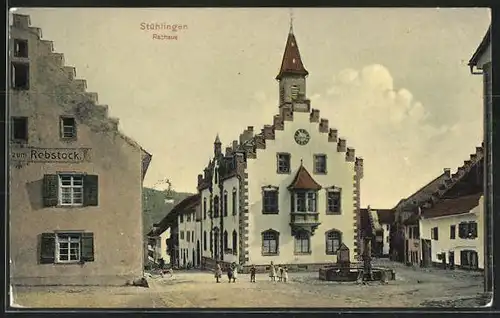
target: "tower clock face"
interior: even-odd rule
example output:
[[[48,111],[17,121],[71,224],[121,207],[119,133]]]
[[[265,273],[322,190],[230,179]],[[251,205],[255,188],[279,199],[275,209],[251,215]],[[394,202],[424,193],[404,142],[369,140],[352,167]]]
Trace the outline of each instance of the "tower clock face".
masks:
[[[297,144],[301,145],[305,145],[309,142],[310,138],[309,132],[304,129],[299,129],[295,132],[294,137],[294,138]]]

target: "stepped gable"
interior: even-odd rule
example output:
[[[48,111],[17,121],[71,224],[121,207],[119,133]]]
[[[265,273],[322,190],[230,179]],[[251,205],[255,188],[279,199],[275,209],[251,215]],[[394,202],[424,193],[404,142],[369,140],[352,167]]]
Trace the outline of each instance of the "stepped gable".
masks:
[[[36,34],[39,40],[40,47],[38,52],[50,59],[57,68],[53,70],[63,73],[67,81],[64,85],[57,85],[56,89],[59,101],[69,102],[75,105],[74,112],[77,118],[95,132],[110,132],[121,138],[130,145],[141,151],[143,163],[142,168],[143,179],[152,159],[152,155],[131,138],[122,133],[118,128],[119,119],[108,116],[108,106],[98,104],[98,94],[94,92],[87,92],[87,83],[85,79],[76,79],[76,67],[65,65],[64,54],[55,52],[53,48],[53,42],[48,40],[42,39],[42,29],[35,27],[31,27],[30,15],[13,14],[13,21],[12,28],[24,29]]]
[[[255,135],[254,126],[249,126],[240,134],[239,143],[235,148],[233,142],[233,151],[246,153],[246,159],[255,159],[258,155],[258,149],[266,149],[266,140],[275,140],[275,132],[278,130],[285,130],[285,121],[284,116],[278,114],[273,117],[273,125],[264,125],[260,132]],[[336,145],[337,152],[345,152],[345,160],[348,162],[354,162],[356,171],[361,179],[363,176],[363,158],[355,156],[355,149],[351,147],[347,147],[346,139],[340,138],[338,136],[338,130],[334,128],[330,128],[328,120],[320,117],[320,110],[316,109],[312,109],[310,113],[310,122],[318,123],[318,131],[325,134],[328,134],[328,141]],[[294,112],[289,107],[289,111]]]
[[[312,177],[305,167],[301,164],[293,180],[289,186],[288,185],[288,189],[299,190],[312,190],[316,191],[321,189],[323,187],[317,183]]]
[[[428,203],[427,209],[431,207],[442,199],[444,195],[458,183],[466,177],[472,169],[482,162],[484,158],[484,141],[480,146],[476,147],[475,153],[471,154],[469,160],[465,160],[463,165],[457,168],[457,170],[445,184],[433,192],[431,199]]]

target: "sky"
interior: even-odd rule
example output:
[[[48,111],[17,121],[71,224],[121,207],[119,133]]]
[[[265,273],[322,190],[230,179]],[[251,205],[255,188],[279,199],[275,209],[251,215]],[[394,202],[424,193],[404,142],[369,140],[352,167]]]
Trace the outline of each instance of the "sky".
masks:
[[[87,80],[87,91],[99,93],[99,103],[109,105],[110,115],[120,119],[120,129],[154,156],[143,185],[162,187],[158,181],[169,178],[175,191],[196,192],[197,177],[212,156],[215,136],[219,133],[224,149],[249,125],[259,129],[265,124],[272,124],[273,115],[278,111],[278,84],[275,79],[280,66],[289,28],[291,10],[294,31],[304,64],[309,73],[306,90],[312,107],[321,110],[321,117],[329,119],[330,126],[338,129],[339,133],[364,161],[364,178],[361,184],[361,205],[376,208],[392,208],[402,197],[407,197],[448,168],[455,172],[482,141],[482,77],[471,74],[467,63],[482,39],[490,22],[490,10],[483,8],[445,9],[427,8],[293,8],[244,8],[80,9],[18,9],[16,12],[31,15],[31,25],[42,28],[44,39],[54,41],[55,52],[64,53],[66,65],[76,67],[77,77]],[[142,30],[141,23],[182,24],[185,28],[176,32]],[[153,34],[177,35],[177,40],[154,39]]]

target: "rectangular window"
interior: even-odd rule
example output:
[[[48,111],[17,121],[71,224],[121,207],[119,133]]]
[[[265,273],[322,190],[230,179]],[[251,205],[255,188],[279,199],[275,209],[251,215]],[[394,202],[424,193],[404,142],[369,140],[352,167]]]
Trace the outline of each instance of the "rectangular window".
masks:
[[[464,239],[473,239],[477,238],[477,223],[473,221],[471,222],[463,222],[459,224],[459,238]]]
[[[26,40],[18,39],[14,39],[14,57],[27,58],[28,56],[28,41]]]
[[[13,62],[11,66],[11,82],[12,88],[20,90],[28,90],[29,88],[29,64],[25,63]]]
[[[431,229],[431,239],[436,240],[438,240],[438,227],[435,227]]]
[[[60,174],[59,177],[60,202],[58,203],[62,206],[79,206],[83,205],[83,186],[84,188],[83,179],[83,175],[73,174]]]
[[[60,135],[62,139],[72,139],[76,138],[76,122],[75,118],[69,117],[64,117],[64,116],[60,118],[60,129],[61,127]]]
[[[327,172],[327,156],[323,154],[318,154],[314,155],[314,173],[317,174],[326,174]]]
[[[328,190],[327,193],[327,209],[326,213],[329,214],[341,214],[341,193],[340,189],[336,189],[334,190]]]
[[[306,233],[299,233],[295,238],[295,254],[309,254],[310,252],[310,244],[309,235]]]
[[[204,198],[203,205],[203,218],[206,219],[207,217],[207,203],[206,198]]]
[[[80,242],[80,234],[57,234],[57,247],[56,251],[57,255],[57,263],[63,263],[80,262],[80,253],[81,249]]]
[[[180,223],[183,223],[184,222],[184,218],[183,214],[180,214],[179,219],[180,217]]]
[[[208,232],[204,231],[203,236],[203,247],[204,251],[207,251],[207,233]]]
[[[184,231],[180,231],[180,239],[183,240],[184,238]]]
[[[276,190],[267,189],[263,191],[263,213],[266,214],[276,214],[279,212],[278,201],[278,191]]]
[[[307,201],[308,207],[307,211],[310,212],[316,212],[317,209],[316,208],[317,204],[316,206],[317,199],[316,201],[316,193],[312,193],[310,192],[308,193],[307,194]]]
[[[295,193],[296,205],[296,211],[299,212],[306,212],[306,193],[302,192],[297,192],[299,193]]]
[[[450,228],[450,239],[455,239],[456,233],[456,227],[455,225],[451,225]]]
[[[42,233],[40,236],[40,264],[62,263],[64,264],[71,263],[94,262],[94,238],[93,233],[87,232],[83,232],[53,233]]]
[[[228,216],[228,195],[226,191],[223,196],[223,213],[224,217]]]
[[[28,118],[26,117],[12,117],[12,122],[11,120],[12,125],[11,136],[12,140],[18,142],[24,142],[22,143],[28,142]]]
[[[262,242],[262,254],[265,255],[276,255],[278,252],[278,233],[273,231],[268,231],[263,233]]]
[[[189,212],[187,215],[187,222],[190,222],[191,220],[191,215]]]
[[[336,254],[341,244],[341,233],[337,231],[331,231],[326,233],[326,254],[328,255],[332,255]]]
[[[190,236],[191,232],[187,231],[186,234],[186,241],[189,242],[190,242]]]
[[[277,156],[277,173],[281,174],[285,174],[290,173],[290,154],[284,153],[278,153]]]

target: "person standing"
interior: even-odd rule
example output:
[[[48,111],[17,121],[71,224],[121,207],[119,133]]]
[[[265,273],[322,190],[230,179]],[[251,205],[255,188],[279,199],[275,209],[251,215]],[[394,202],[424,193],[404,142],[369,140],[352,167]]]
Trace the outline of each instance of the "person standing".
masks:
[[[278,265],[278,281],[281,282],[282,282],[283,278],[283,271],[284,269],[282,265]]]
[[[220,265],[217,261],[215,273],[216,282],[219,283],[220,283],[220,279],[222,275],[222,270]]]
[[[230,284],[233,278],[233,270],[234,270],[232,266],[233,265],[228,265],[227,268],[227,274],[229,282]]]
[[[276,269],[273,262],[271,261],[270,267],[270,271],[269,275],[271,279],[271,281],[275,281],[276,279]]]
[[[285,282],[286,283],[288,279],[288,270],[286,266],[283,269],[283,282]]]
[[[252,265],[250,269],[250,282],[254,282],[255,284],[256,269],[254,265]]]
[[[235,283],[237,278],[238,272],[238,264],[234,263],[233,264],[233,274],[232,272],[233,279],[233,283]]]

